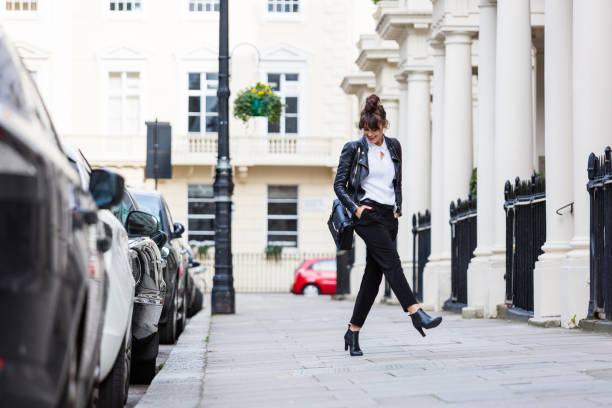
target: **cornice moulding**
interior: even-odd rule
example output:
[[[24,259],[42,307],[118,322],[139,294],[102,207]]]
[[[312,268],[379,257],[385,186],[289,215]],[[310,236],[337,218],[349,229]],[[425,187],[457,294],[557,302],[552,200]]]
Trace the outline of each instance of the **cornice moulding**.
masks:
[[[376,82],[374,74],[370,72],[348,75],[344,77],[340,86],[346,94],[353,95],[357,95],[360,91],[365,90],[375,90]]]

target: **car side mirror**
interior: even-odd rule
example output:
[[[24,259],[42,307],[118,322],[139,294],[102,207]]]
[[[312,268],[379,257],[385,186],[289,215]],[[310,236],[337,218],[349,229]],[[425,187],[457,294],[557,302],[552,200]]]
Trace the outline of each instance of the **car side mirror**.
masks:
[[[123,177],[111,171],[103,169],[93,169],[90,175],[89,189],[99,209],[107,209],[119,203],[123,197],[124,183]]]
[[[180,238],[184,232],[185,231],[185,227],[179,222],[175,222],[173,226],[174,232],[173,230],[173,235],[178,238]]]
[[[150,237],[156,244],[158,248],[162,249],[168,240],[168,237],[166,233],[160,230],[158,230],[151,234]]]
[[[131,211],[128,215],[126,220],[125,227],[128,234],[133,235],[150,236],[159,230],[159,224],[156,218],[152,215],[145,212],[139,211]]]

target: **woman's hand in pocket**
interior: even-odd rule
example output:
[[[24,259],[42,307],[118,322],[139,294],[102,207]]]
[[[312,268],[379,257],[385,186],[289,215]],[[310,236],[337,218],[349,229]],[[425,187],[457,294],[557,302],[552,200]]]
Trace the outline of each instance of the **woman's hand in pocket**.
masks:
[[[366,205],[362,205],[358,207],[355,213],[358,219],[360,219],[365,209],[370,210],[373,208],[371,207]]]

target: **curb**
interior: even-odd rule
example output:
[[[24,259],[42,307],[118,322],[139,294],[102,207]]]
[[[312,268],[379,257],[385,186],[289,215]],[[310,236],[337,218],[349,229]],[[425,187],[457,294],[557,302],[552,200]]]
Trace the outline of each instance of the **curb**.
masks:
[[[207,310],[203,310],[189,321],[184,331],[180,336],[163,367],[154,378],[144,395],[136,406],[138,408],[166,408],[170,406],[176,406],[179,400],[181,407],[199,407],[203,398],[203,391],[204,373],[206,364],[207,340],[210,329],[210,316]]]

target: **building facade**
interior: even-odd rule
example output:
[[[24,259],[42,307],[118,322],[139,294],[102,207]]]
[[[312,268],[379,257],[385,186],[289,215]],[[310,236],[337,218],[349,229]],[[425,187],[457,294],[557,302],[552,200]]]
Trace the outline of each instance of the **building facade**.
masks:
[[[92,165],[116,168],[131,187],[153,189],[153,180],[145,179],[146,121],[165,121],[172,125],[172,178],[158,181],[175,219],[184,223],[190,243],[200,245],[214,244],[214,203],[212,191],[216,161],[218,118],[216,99],[218,60],[218,0],[184,0],[168,2],[99,0],[95,2],[34,0],[4,1],[0,10],[0,20],[32,73],[51,112],[62,141],[81,149]],[[300,252],[334,252],[334,247],[326,223],[334,196],[332,185],[341,146],[355,135],[350,99],[338,86],[345,72],[351,68],[359,25],[362,8],[374,8],[369,1],[235,0],[230,2],[229,31],[231,59],[230,152],[235,186],[233,200],[233,252],[262,252],[267,246],[284,246]],[[268,124],[266,119],[253,118],[246,124],[231,116],[235,94],[259,81],[273,86],[285,105],[280,123]]]
[[[467,303],[463,309],[464,316],[496,317],[500,306],[506,303],[507,242],[504,185],[507,180],[528,179],[534,172],[546,175],[546,241],[533,271],[533,310],[529,311],[533,324],[557,323],[567,328],[586,316],[589,300],[589,196],[586,189],[588,156],[592,151],[599,155],[611,141],[612,80],[606,74],[612,67],[611,47],[606,41],[612,32],[605,20],[612,16],[612,3],[602,0],[400,0],[378,2],[374,17],[377,34],[367,36],[367,42],[375,44],[370,51],[372,65],[366,65],[360,57],[356,63],[361,69],[374,72],[374,77],[346,75],[342,84],[345,92],[363,100],[368,90],[400,89],[391,107],[398,120],[399,136],[408,159],[404,175],[405,207],[410,213],[431,211],[431,253],[424,271],[424,306],[438,311],[451,295],[451,237],[449,203],[459,198],[467,199],[473,169],[477,168],[477,247],[467,270]],[[411,255],[408,248],[410,224],[405,216],[398,244],[409,262]],[[395,50],[395,59],[380,59],[391,49]],[[558,211],[572,202],[572,210]]]

